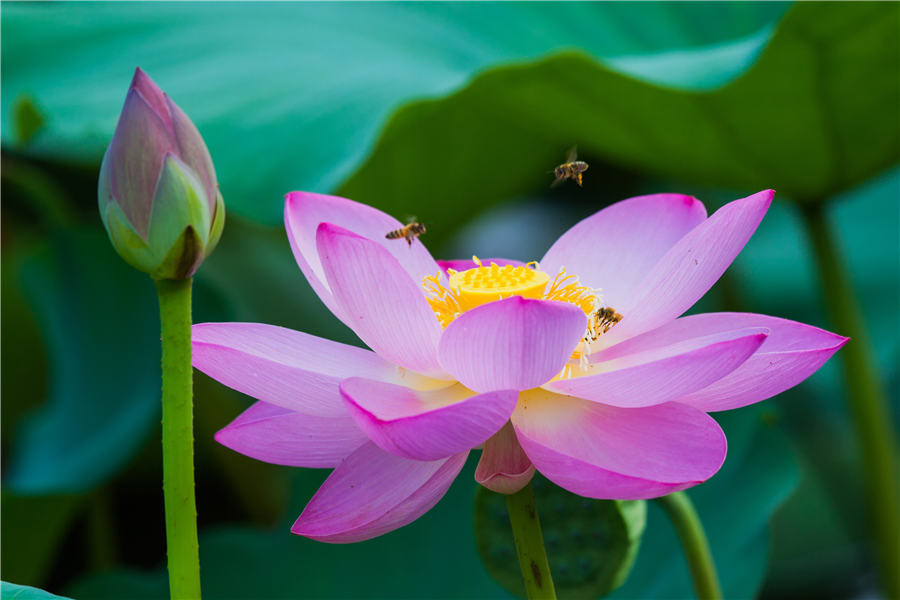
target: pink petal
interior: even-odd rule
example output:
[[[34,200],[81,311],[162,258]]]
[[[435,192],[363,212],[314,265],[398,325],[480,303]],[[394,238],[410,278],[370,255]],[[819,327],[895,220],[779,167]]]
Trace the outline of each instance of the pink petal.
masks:
[[[457,271],[463,271],[474,268],[478,266],[472,259],[452,259],[450,260],[440,260],[436,261],[445,274],[449,268]],[[517,260],[498,258],[489,258],[485,259],[480,259],[483,265],[488,266],[492,263],[502,266],[509,264],[515,266],[523,266],[526,264]]]
[[[286,195],[285,212],[285,225],[294,255],[302,271],[313,288],[328,308],[346,323],[347,319],[337,312],[330,287],[326,280],[316,241],[316,232],[321,223],[330,222],[375,242],[388,250],[418,286],[424,277],[439,274],[441,270],[423,244],[417,240],[410,246],[403,240],[387,240],[384,235],[404,225],[392,217],[370,206],[339,197],[303,192],[292,192]]]
[[[625,342],[640,341],[643,347],[634,347],[635,352],[619,356],[609,351],[617,350],[618,346],[591,357],[592,369],[588,372],[600,372],[550,382],[546,387],[560,393],[624,408],[634,408],[662,404],[703,388],[729,374],[750,358],[766,339],[767,330],[763,328],[747,328],[692,338],[669,344],[654,344],[654,330]]]
[[[340,313],[346,316],[345,321],[364,342],[378,354],[391,362],[420,373],[443,377],[437,358],[437,346],[442,332],[441,327],[426,299],[420,281],[413,281],[391,253],[381,245],[330,223],[324,223],[319,226],[317,237],[319,254],[326,278]]]
[[[136,67],[131,83],[130,88],[138,91],[143,98],[169,129],[173,128],[168,111],[169,111],[167,96],[149,76],[148,74],[139,67]]]
[[[483,443],[507,422],[516,404],[518,393],[509,389],[476,395],[460,385],[429,391],[418,391],[401,386],[355,377],[341,382],[340,390],[352,416],[361,430],[383,450],[409,459],[431,461],[466,451]]]
[[[346,416],[346,409],[340,397],[338,386],[341,380],[356,375],[374,379],[416,385],[421,380],[415,374],[402,372],[373,352],[280,327],[253,323],[203,323],[192,326],[193,366],[227,386],[253,397],[297,412],[325,417]]]
[[[702,203],[694,197],[677,194],[657,194],[632,198],[614,204],[579,222],[559,238],[540,261],[540,269],[553,276],[564,266],[568,274],[577,275],[583,284],[603,289],[604,303],[617,309],[624,305],[642,279],[666,252],[682,237],[706,218],[706,210]]]
[[[568,303],[511,297],[477,307],[462,314],[447,327],[440,341],[439,352],[441,365],[459,381],[469,388],[481,392],[505,389],[523,390],[535,387],[548,381],[560,371],[585,332],[586,317],[578,307]]]
[[[332,468],[338,466],[344,458],[369,440],[348,415],[337,417],[328,417],[302,414],[263,402],[257,402],[214,436],[217,441],[228,448],[257,460],[280,465],[315,468]]]
[[[677,400],[709,412],[741,407],[769,398],[799,384],[817,370],[850,339],[821,329],[793,321],[762,315],[746,313],[710,313],[690,316],[679,319],[664,327],[668,336],[676,337],[686,331],[694,335],[745,327],[766,327],[770,334],[756,353],[733,372],[705,388],[682,397]]]
[[[334,543],[348,543],[371,539],[410,523],[432,508],[446,492],[464,464],[468,453],[464,452],[442,460],[427,462],[408,460],[383,451],[372,443],[367,443],[346,458],[323,483],[292,527],[292,533],[320,541]]]
[[[206,191],[208,205],[211,217],[215,214],[218,192],[217,181],[214,166],[209,152],[204,140],[194,124],[179,106],[166,97],[168,107],[174,134],[177,140],[181,158],[187,165],[191,167],[200,179]]]
[[[717,281],[751,237],[771,203],[775,191],[768,190],[729,203],[683,237],[660,259],[634,291],[633,296],[619,306],[612,305],[624,316],[622,321],[601,338],[601,342],[608,344],[654,329],[676,318],[693,305]]]
[[[130,223],[140,235],[147,237],[153,198],[166,153],[176,148],[174,136],[160,115],[154,111],[153,107],[135,87],[128,92],[113,138],[104,157],[106,173],[109,178],[110,193],[126,214]]]
[[[493,491],[504,494],[513,494],[521,489],[530,482],[535,472],[535,468],[522,449],[516,437],[512,424],[507,422],[498,432],[485,442],[481,457],[475,472],[475,478],[478,483]]]
[[[657,497],[701,483],[717,472],[726,456],[726,439],[718,424],[702,411],[679,403],[671,403],[643,408],[619,408],[540,390],[532,390],[522,394],[512,420],[520,444],[539,472],[562,487],[582,496],[605,499],[643,499]]]

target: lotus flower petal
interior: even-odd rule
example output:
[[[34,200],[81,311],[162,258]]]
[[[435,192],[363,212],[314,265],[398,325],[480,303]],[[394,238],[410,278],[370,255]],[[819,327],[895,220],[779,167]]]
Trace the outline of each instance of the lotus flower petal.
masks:
[[[217,441],[228,448],[257,460],[280,465],[314,468],[331,468],[339,466],[343,459],[369,440],[349,415],[325,417],[294,412],[281,407],[257,401],[233,421],[214,436]]]
[[[718,280],[750,238],[771,204],[774,192],[767,190],[727,204],[683,237],[660,259],[634,291],[632,298],[615,308],[624,316],[623,320],[604,336],[607,345],[656,328],[676,318],[692,306]]]
[[[196,127],[184,111],[166,96],[165,98],[172,124],[172,130],[175,137],[182,160],[190,166],[202,183],[206,193],[205,198],[209,208],[209,215],[215,215],[218,192],[217,181],[214,166],[208,149],[202,137]]]
[[[570,303],[526,299],[515,296],[477,307],[462,314],[449,325],[441,338],[439,348],[441,365],[466,387],[479,392],[506,389],[523,390],[535,387],[549,380],[563,368],[572,352],[585,332],[586,318],[580,308]]]
[[[540,261],[540,269],[555,275],[564,266],[567,273],[577,275],[583,284],[603,290],[604,304],[620,309],[653,266],[688,232],[706,219],[706,210],[702,203],[694,197],[677,194],[658,194],[631,198],[614,204],[586,218],[564,233],[551,247]]]
[[[485,442],[480,460],[475,472],[475,478],[478,483],[495,492],[506,494],[512,494],[520,490],[530,482],[535,472],[535,468],[522,449],[517,439],[512,424],[508,422],[500,430]]]
[[[769,331],[769,335],[756,353],[731,373],[700,390],[679,398],[678,401],[708,411],[729,410],[767,399],[798,384],[814,373],[839,349],[847,342],[848,338],[814,327],[785,319],[749,313],[710,313],[683,317],[656,331],[671,338],[702,333],[711,333],[742,327],[764,327]]]
[[[483,443],[507,422],[516,404],[518,393],[509,389],[476,395],[462,386],[458,385],[430,391],[417,391],[406,387],[355,377],[342,382],[340,388],[352,416],[361,430],[382,449],[402,457],[419,460],[435,460],[468,450]]]
[[[693,391],[699,390],[729,374],[751,357],[765,340],[768,330],[761,328],[747,328],[688,339],[673,344],[652,346],[652,332],[643,335],[649,338],[644,350],[608,359],[602,354],[591,357],[591,368],[586,375],[552,381],[545,386],[554,391],[618,407],[633,408],[662,404],[676,399]]]
[[[432,508],[443,496],[464,465],[468,452],[461,453],[448,458],[429,462],[409,460],[383,451],[370,441],[352,453],[333,471],[307,505],[292,527],[292,533],[320,541],[334,543],[358,542],[376,537],[410,523]]]
[[[565,489],[582,496],[606,499],[647,499],[685,489],[708,479],[719,469],[726,455],[726,439],[719,425],[703,411],[676,402],[644,408],[619,408],[541,390],[531,390],[521,394],[521,400],[512,418],[518,440],[527,455],[539,472]]]
[[[230,387],[255,398],[301,413],[326,417],[346,416],[346,410],[339,393],[339,381],[352,376],[417,385],[425,381],[410,373],[403,373],[373,352],[280,327],[254,323],[202,323],[192,327],[193,366]]]
[[[401,240],[386,240],[386,234],[403,226],[398,220],[372,207],[339,197],[303,192],[292,192],[286,195],[285,212],[285,225],[296,261],[312,287],[330,310],[347,324],[347,319],[339,312],[332,297],[333,292],[326,279],[317,244],[317,229],[322,222],[332,223],[380,245],[392,255],[417,286],[421,284],[424,277],[440,274],[441,269],[421,242],[417,241],[410,246]]]
[[[172,122],[169,112],[170,101],[167,96],[149,76],[144,70],[137,66],[131,82],[130,89],[136,90],[147,103],[155,114],[158,115],[168,129],[172,131]]]
[[[131,89],[127,95],[116,130],[104,157],[100,178],[101,182],[108,181],[106,192],[110,197],[107,201],[117,201],[137,232],[146,239],[148,231],[154,193],[166,153],[174,149],[176,145],[172,132],[143,96],[135,89]]]
[[[370,348],[389,361],[417,372],[440,378],[445,377],[437,361],[437,345],[441,335],[441,327],[424,296],[420,282],[414,282],[398,262],[384,246],[330,223],[323,223],[318,227],[317,244],[322,266],[335,302],[345,321]]]

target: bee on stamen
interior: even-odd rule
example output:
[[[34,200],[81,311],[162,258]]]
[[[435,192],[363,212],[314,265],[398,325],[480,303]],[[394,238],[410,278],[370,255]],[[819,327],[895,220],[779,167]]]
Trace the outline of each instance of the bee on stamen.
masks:
[[[550,187],[556,187],[564,181],[568,179],[573,179],[581,188],[582,184],[582,174],[590,167],[586,162],[577,160],[577,147],[573,147],[569,151],[566,162],[556,167],[553,172],[556,178]]]
[[[588,332],[583,340],[590,343],[597,340],[599,336],[607,332],[624,317],[615,311],[612,307],[602,307],[592,314],[589,319]]]
[[[385,236],[386,239],[406,239],[409,246],[422,234],[426,233],[426,229],[424,225],[413,220],[406,225],[398,229],[388,232]]]

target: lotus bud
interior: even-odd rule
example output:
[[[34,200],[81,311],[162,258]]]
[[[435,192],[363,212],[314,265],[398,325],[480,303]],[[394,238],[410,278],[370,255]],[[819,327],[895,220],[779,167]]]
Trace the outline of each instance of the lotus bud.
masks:
[[[224,205],[209,152],[199,132],[188,117],[141,69],[136,68],[113,138],[103,158],[98,185],[98,197],[100,214],[113,246],[128,263],[156,279],[182,279],[192,276],[203,260],[212,252],[220,237],[224,223]]]

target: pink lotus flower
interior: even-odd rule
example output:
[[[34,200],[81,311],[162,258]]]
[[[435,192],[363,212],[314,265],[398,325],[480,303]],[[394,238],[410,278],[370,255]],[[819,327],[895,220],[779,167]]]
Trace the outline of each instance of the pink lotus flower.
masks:
[[[247,323],[207,323],[193,326],[194,366],[226,385],[260,400],[217,434],[216,439],[229,448],[263,461],[300,467],[335,468],[292,527],[294,533],[326,542],[361,542],[412,522],[437,503],[461,469],[471,448],[483,447],[475,479],[490,489],[511,494],[527,484],[536,469],[565,489],[592,498],[631,499],[657,497],[701,483],[718,471],[727,453],[724,433],[707,412],[736,408],[771,397],[805,380],[846,342],[846,338],[804,324],[757,314],[713,313],[678,318],[714,284],[749,239],[771,203],[773,191],[765,191],[728,204],[708,218],[703,203],[689,196],[666,194],[637,197],[613,205],[580,222],[562,236],[536,265],[502,260],[437,262],[422,244],[384,239],[400,222],[374,208],[337,197],[298,192],[288,193],[284,219],[296,261],[318,296],[372,351],[273,326]]]

